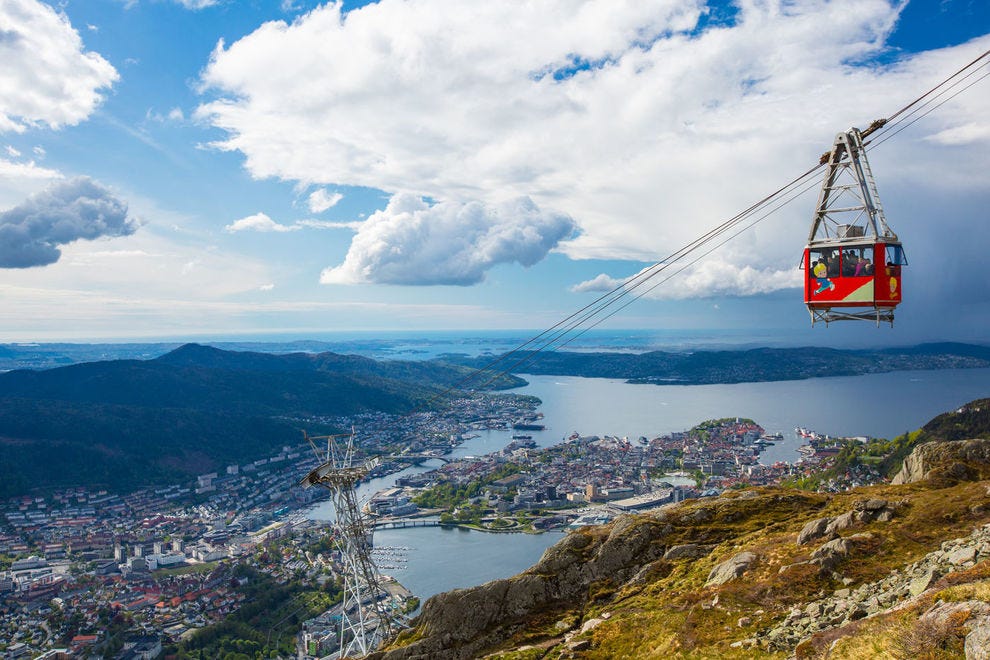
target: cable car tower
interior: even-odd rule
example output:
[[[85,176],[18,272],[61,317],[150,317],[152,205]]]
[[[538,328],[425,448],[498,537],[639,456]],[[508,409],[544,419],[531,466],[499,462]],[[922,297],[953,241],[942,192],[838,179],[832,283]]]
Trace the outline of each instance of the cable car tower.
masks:
[[[361,513],[355,488],[357,483],[379,464],[379,459],[375,458],[354,464],[354,433],[352,429],[351,433],[312,437],[303,433],[322,463],[302,480],[302,487],[323,486],[330,491],[335,517],[334,530],[344,565],[343,584],[344,597],[341,606],[340,643],[339,658],[365,655],[393,637],[399,627],[389,606],[393,604],[370,553],[373,528]],[[326,440],[326,451],[317,449],[315,441]]]
[[[895,307],[902,301],[901,268],[906,262],[900,240],[887,224],[872,173],[866,156],[863,139],[885,123],[880,120],[863,132],[855,127],[837,135],[832,150],[821,160],[827,167],[802,262],[805,273],[805,302],[811,315],[812,323],[842,320],[866,320],[893,324]]]

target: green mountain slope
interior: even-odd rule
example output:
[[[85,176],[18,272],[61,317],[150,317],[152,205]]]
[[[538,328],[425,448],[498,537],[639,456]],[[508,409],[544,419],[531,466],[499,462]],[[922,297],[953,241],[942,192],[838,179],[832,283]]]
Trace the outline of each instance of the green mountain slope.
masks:
[[[748,350],[677,352],[653,351],[640,354],[626,353],[595,353],[556,351],[541,352],[523,351],[514,354],[509,363],[522,362],[516,372],[538,375],[569,375],[573,376],[619,378],[639,383],[710,384],[791,380],[818,377],[859,375],[903,370],[990,367],[990,347],[953,343],[938,343],[904,348],[877,350],[840,350],[815,347],[797,348],[761,348]],[[490,361],[490,357],[475,358],[446,356],[444,360],[478,368]]]
[[[231,463],[252,460],[299,440],[302,424],[289,419],[337,416],[376,411],[395,413],[406,412],[464,376],[467,367],[428,363],[378,362],[364,358],[329,353],[277,355],[228,351],[188,344],[154,360],[121,360],[80,364],[42,371],[16,371],[0,374],[0,447],[5,459],[0,464],[0,497],[23,493],[38,485],[49,489],[73,485],[100,485],[117,491],[155,484],[217,469]],[[515,385],[522,381],[506,378],[501,385]]]

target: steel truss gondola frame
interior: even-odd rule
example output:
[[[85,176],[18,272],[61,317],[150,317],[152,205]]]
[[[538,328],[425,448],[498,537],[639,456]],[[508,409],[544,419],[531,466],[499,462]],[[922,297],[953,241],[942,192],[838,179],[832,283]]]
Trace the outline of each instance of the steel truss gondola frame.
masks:
[[[863,133],[855,127],[836,136],[832,150],[823,156],[822,163],[827,165],[801,266],[806,271],[805,300],[813,325],[817,322],[829,323],[840,320],[862,320],[893,323],[893,310],[900,301],[878,297],[876,285],[885,266],[878,262],[873,266],[876,270],[873,289],[868,300],[830,299],[826,296],[814,301],[809,284],[812,270],[811,256],[813,252],[837,251],[883,247],[895,247],[903,256],[903,248],[897,236],[887,224],[869,163],[866,157]],[[900,273],[898,261],[896,275],[899,289]],[[855,199],[852,205],[846,200],[851,196]],[[837,206],[841,200],[845,202],[845,206]]]

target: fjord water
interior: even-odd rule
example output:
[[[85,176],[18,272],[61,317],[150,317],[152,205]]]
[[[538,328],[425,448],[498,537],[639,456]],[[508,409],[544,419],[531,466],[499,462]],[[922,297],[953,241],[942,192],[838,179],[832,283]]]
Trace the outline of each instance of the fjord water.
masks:
[[[620,380],[545,376],[525,376],[531,385],[514,391],[540,397],[547,430],[533,437],[546,446],[569,434],[627,436],[632,440],[687,429],[706,419],[737,416],[751,418],[771,433],[781,431],[786,441],[763,454],[762,463],[797,460],[795,426],[835,436],[865,436],[889,438],[918,428],[933,417],[977,398],[990,397],[990,368],[929,371],[907,371],[857,376],[725,385],[632,385]]]
[[[479,585],[494,579],[512,576],[526,570],[538,560],[544,551],[563,537],[563,532],[556,531],[539,534],[512,533],[497,534],[458,529],[434,527],[375,531],[374,544],[379,548],[397,548],[397,554],[408,560],[396,566],[384,565],[382,572],[395,578],[423,601],[436,593]]]
[[[974,399],[990,396],[990,369],[897,372],[862,376],[726,385],[680,386],[632,385],[619,380],[548,376],[525,376],[530,385],[514,391],[541,397],[546,430],[525,432],[542,446],[554,445],[571,434],[640,437],[685,430],[706,419],[735,416],[752,418],[770,432],[781,431],[786,438],[763,453],[761,462],[795,461],[801,441],[793,431],[797,425],[829,435],[891,437],[920,427],[931,418]],[[536,562],[545,549],[560,539],[560,534],[492,534],[435,528],[377,531],[375,545],[399,547],[406,560],[387,570],[420,598],[518,573]],[[511,432],[485,431],[457,448],[452,455],[460,457],[497,451],[510,441]],[[361,498],[394,484],[395,475],[361,485]],[[319,505],[311,514],[314,519],[326,519],[332,515],[327,505]],[[406,473],[430,468],[410,468]]]

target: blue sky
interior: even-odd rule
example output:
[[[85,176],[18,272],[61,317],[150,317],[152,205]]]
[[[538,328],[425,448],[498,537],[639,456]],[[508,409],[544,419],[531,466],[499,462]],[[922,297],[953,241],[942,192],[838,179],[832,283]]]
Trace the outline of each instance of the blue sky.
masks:
[[[977,0],[894,3],[885,0],[756,2],[561,0],[526,4],[425,0],[332,4],[219,0],[88,0],[49,5],[32,0],[3,0],[0,11],[0,103],[0,341],[322,333],[336,331],[546,327],[593,300],[599,283],[632,275],[806,170],[840,130],[889,114],[990,47],[990,6]],[[990,304],[985,268],[990,147],[990,80],[972,88],[870,154],[890,223],[903,239],[911,262],[896,328],[810,328],[795,269],[815,201],[813,191],[609,321],[611,327],[774,330],[798,343],[904,343],[928,339],[984,339]]]

